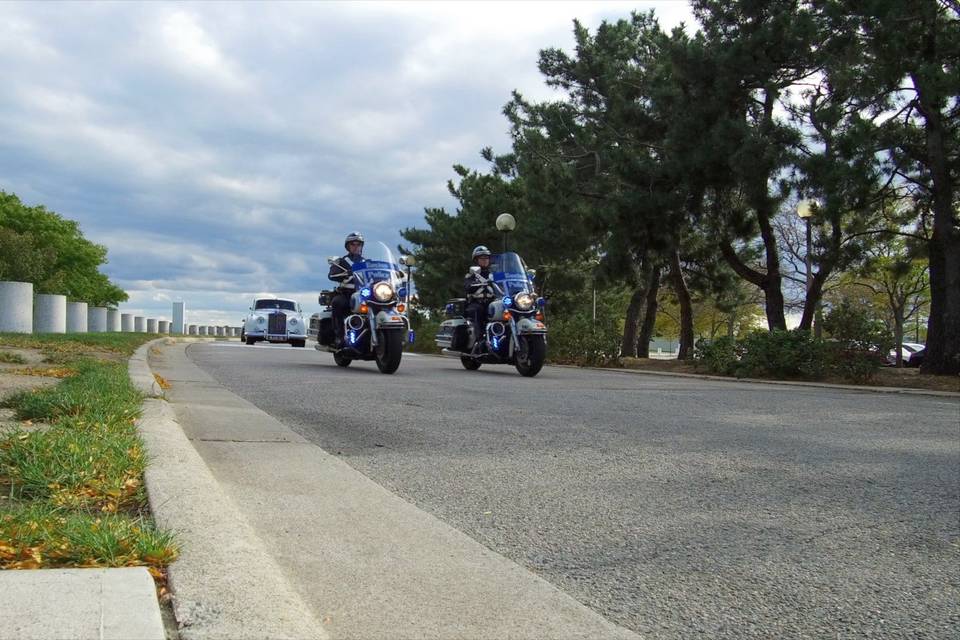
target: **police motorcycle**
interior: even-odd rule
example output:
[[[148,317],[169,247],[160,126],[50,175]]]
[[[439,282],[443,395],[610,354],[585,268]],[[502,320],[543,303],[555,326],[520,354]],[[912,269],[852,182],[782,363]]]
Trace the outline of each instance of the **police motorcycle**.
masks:
[[[399,265],[389,248],[382,241],[366,245],[370,252],[360,261],[353,263],[350,278],[356,286],[350,300],[350,311],[344,320],[343,343],[336,347],[331,302],[336,292],[331,290],[320,292],[319,303],[324,306],[321,311],[312,315],[310,321],[309,335],[317,340],[316,350],[332,353],[337,366],[347,367],[355,360],[375,360],[380,373],[392,374],[398,369],[409,327],[406,311],[409,305],[410,288],[408,275],[402,271],[401,264],[407,264],[402,258]],[[328,264],[334,264],[339,257],[328,257]]]
[[[543,308],[544,301],[536,295],[532,282],[535,272],[527,269],[519,255],[512,252],[492,254],[487,284],[496,297],[487,307],[487,325],[480,336],[475,335],[474,325],[466,317],[466,298],[451,299],[446,306],[446,314],[449,319],[442,322],[435,339],[443,354],[459,357],[464,368],[475,371],[483,364],[513,364],[521,375],[531,378],[539,373],[545,361],[547,328],[544,323]],[[479,276],[480,267],[474,265],[470,271]]]

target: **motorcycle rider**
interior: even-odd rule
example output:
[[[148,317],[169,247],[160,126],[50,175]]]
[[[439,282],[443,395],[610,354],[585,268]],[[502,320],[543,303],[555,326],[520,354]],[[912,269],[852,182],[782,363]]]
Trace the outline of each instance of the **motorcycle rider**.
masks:
[[[350,299],[356,288],[356,282],[353,276],[352,268],[355,263],[363,260],[362,253],[364,242],[361,232],[354,231],[346,236],[344,243],[347,254],[332,263],[327,278],[338,283],[335,293],[331,300],[332,319],[335,336],[335,346],[339,347],[343,344],[344,336],[344,323],[350,309]]]
[[[471,269],[466,276],[464,285],[467,302],[465,310],[466,317],[474,326],[476,338],[472,346],[476,346],[483,337],[486,324],[488,304],[496,297],[492,282],[490,271],[491,251],[485,246],[479,245],[472,250],[472,261],[480,270]]]

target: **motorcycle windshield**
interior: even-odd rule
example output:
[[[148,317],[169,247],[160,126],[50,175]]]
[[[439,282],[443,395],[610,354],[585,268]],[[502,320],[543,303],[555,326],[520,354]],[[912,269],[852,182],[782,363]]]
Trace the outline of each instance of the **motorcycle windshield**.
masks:
[[[490,269],[494,281],[502,290],[505,295],[514,296],[520,293],[533,293],[533,288],[527,274],[527,269],[522,259],[518,254],[511,252],[500,254],[492,254]]]
[[[386,282],[391,285],[395,293],[403,294],[404,278],[403,272],[393,253],[386,244],[379,242],[367,242],[364,248],[363,260],[353,263],[352,271],[360,286],[370,287],[379,282]]]

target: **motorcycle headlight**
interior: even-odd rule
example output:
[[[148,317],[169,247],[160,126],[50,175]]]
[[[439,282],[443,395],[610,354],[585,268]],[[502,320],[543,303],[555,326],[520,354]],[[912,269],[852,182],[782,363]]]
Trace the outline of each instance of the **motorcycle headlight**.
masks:
[[[517,309],[521,311],[528,311],[533,308],[534,302],[535,301],[533,296],[527,293],[521,293],[514,297],[514,304]]]
[[[373,288],[373,298],[379,302],[387,302],[394,298],[394,291],[392,286],[386,282],[378,282]]]

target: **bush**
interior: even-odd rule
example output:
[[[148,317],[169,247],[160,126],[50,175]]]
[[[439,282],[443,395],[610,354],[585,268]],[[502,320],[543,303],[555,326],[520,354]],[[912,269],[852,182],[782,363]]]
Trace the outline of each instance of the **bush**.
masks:
[[[548,326],[548,360],[554,363],[582,365],[587,366],[608,364],[619,359],[622,332],[615,322],[601,319],[594,322],[591,317],[584,314],[576,314],[562,319],[548,318],[546,322]]]
[[[742,353],[742,348],[732,336],[724,336],[713,341],[701,339],[695,344],[694,353],[695,364],[698,368],[703,365],[709,372],[721,375],[734,375]]]
[[[823,342],[815,338],[807,330],[781,331],[755,331],[747,335],[742,344],[742,355],[737,370],[737,375],[747,377],[804,378],[816,379],[822,377],[825,367]]]
[[[827,361],[829,370],[840,377],[856,381],[862,381],[871,378],[878,369],[885,364],[886,355],[894,343],[893,337],[880,319],[870,317],[867,310],[855,307],[844,300],[829,312],[824,319],[823,328],[830,338],[827,344]]]

